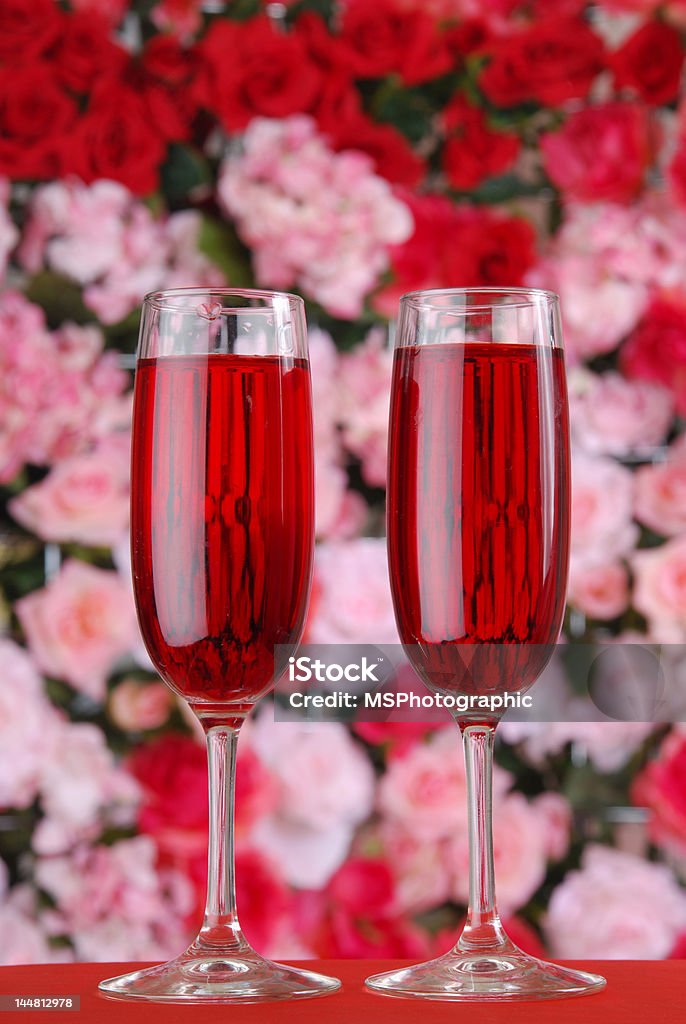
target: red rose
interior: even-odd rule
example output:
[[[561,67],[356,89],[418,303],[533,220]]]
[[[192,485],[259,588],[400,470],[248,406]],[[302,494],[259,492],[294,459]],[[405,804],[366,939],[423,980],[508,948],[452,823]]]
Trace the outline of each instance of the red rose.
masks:
[[[513,917],[504,919],[503,926],[507,934],[514,943],[518,947],[531,956],[539,958],[544,958],[546,954],[545,949],[536,931],[522,917]]]
[[[336,906],[344,908],[352,915],[362,917],[376,916],[390,912],[394,899],[394,877],[388,864],[385,860],[363,857],[352,857],[337,870],[328,883],[327,889],[329,897]]]
[[[462,63],[462,58],[473,53],[478,53],[485,50],[492,37],[490,27],[486,21],[476,17],[467,19],[447,28],[445,35],[445,43],[453,57],[457,61],[458,65]]]
[[[632,89],[647,103],[657,105],[670,102],[676,98],[679,90],[684,59],[684,50],[679,32],[674,28],[660,21],[653,21],[645,24],[632,34],[612,56],[610,61],[614,74],[615,84],[620,88],[627,87]]]
[[[423,721],[416,722],[386,721],[379,720],[354,722],[352,727],[354,732],[366,742],[372,745],[384,746],[387,750],[389,755],[399,756],[410,750],[428,734],[437,728],[436,724]]]
[[[673,195],[677,202],[686,207],[686,135],[683,135],[679,138],[676,150],[667,170],[667,174]]]
[[[338,55],[338,37],[332,34],[324,18],[312,12],[306,12],[298,17],[292,28],[293,33],[301,39],[308,54],[320,68],[327,71],[330,76],[337,68],[339,72],[344,69],[339,66]],[[347,74],[344,76],[349,80],[351,75]]]
[[[348,0],[343,13],[340,34],[337,39],[337,56],[341,63],[356,78],[370,78],[397,73],[407,85],[419,84],[437,77],[451,70],[453,60],[443,32],[439,31],[434,18],[419,9],[403,11],[391,0]]]
[[[405,136],[391,125],[378,123],[360,113],[356,118],[341,122],[327,133],[332,146],[335,150],[354,149],[367,153],[374,161],[376,173],[393,183],[411,188],[415,187],[423,178],[426,171],[426,164],[413,150]]]
[[[146,195],[158,188],[160,167],[165,157],[166,145],[157,125],[151,122],[145,102],[135,90],[115,81],[102,84],[93,96],[87,112],[81,119],[69,142],[67,153],[67,171],[77,174],[88,184],[98,178],[108,178],[122,183],[136,195]]]
[[[571,115],[559,131],[543,135],[540,142],[545,169],[553,183],[570,199],[578,200],[627,202],[633,199],[641,189],[645,173],[653,158],[656,147],[656,131],[648,110],[630,103],[609,103],[604,105],[581,110]]]
[[[381,289],[373,299],[374,308],[386,315],[394,315],[399,297],[405,292],[417,289],[489,285],[506,287],[520,284],[536,259],[535,234],[530,224],[521,218],[504,216],[485,207],[458,206],[445,197],[433,195],[418,196],[408,193],[401,197],[411,208],[416,229],[409,241],[390,249],[392,283]]]
[[[320,93],[312,110],[313,115],[317,122],[319,129],[333,140],[339,132],[345,131],[347,125],[356,123],[365,116],[362,111],[361,97],[353,82],[343,73],[334,71],[325,75]]]
[[[456,189],[467,190],[476,186],[486,178],[507,170],[517,157],[520,145],[518,136],[513,133],[493,130],[489,127],[482,110],[471,105],[458,95],[443,111],[443,128],[449,133],[443,149],[442,164],[449,183]]]
[[[322,82],[321,70],[310,57],[300,36],[294,32],[284,32],[276,28],[270,19],[261,15],[242,23],[219,20],[215,21],[198,47],[198,52],[206,67],[208,106],[219,118],[227,131],[241,131],[255,115],[278,118],[310,110],[316,101]]]
[[[671,389],[674,395],[677,413],[686,416],[686,307],[681,301],[665,296],[656,298],[650,306],[634,332],[625,343],[620,353],[621,367],[628,377],[656,382],[664,385]]]
[[[503,927],[506,933],[518,948],[531,956],[545,959],[546,951],[536,931],[522,917],[511,917],[503,919]],[[431,954],[439,957],[449,951],[454,944],[456,937],[461,931],[466,919],[462,919],[455,927],[442,929],[433,936]]]
[[[322,957],[363,959],[402,958],[425,958],[429,952],[429,936],[405,916],[373,915],[362,918],[349,912],[346,908],[338,908],[329,914],[321,934],[318,951]]]
[[[29,63],[39,55],[44,53],[54,43],[63,27],[64,17],[54,0],[3,0],[0,4],[0,63]]]
[[[276,865],[272,864],[257,850],[239,850],[236,855],[236,878],[237,904],[242,927],[249,941],[259,950],[266,950],[275,939],[291,930],[291,915],[293,898],[288,888],[277,874]]]
[[[149,123],[153,124],[161,137],[168,142],[177,141],[187,141],[191,135],[191,123],[195,110],[189,110],[184,102],[177,99],[175,92],[157,83],[147,82],[140,90],[139,95],[146,109]]]
[[[154,35],[146,44],[141,55],[141,64],[150,77],[171,86],[187,84],[194,71],[200,70],[193,51],[183,48],[179,42],[173,35]]]
[[[446,261],[450,269],[450,280],[457,286],[485,286],[506,287],[520,285],[526,273],[536,262],[535,233],[530,223],[522,218],[503,216],[486,207],[463,211],[457,231],[452,240],[452,252],[446,255]]]
[[[143,795],[138,811],[138,823],[140,831],[154,836],[162,848],[171,843],[170,850],[205,849],[207,840],[208,799],[207,794],[207,762],[204,748],[191,737],[183,734],[167,733],[161,737],[144,744],[135,749],[127,762],[127,769],[141,785]]]
[[[0,72],[0,173],[14,179],[30,178],[41,179],[61,176],[65,133],[69,133],[77,115],[76,103],[57,85],[51,66],[44,62],[38,62],[26,68],[13,67]]]
[[[532,226],[520,217],[508,217],[484,207],[459,206],[442,196],[415,196],[408,194],[401,197],[410,206],[415,220],[415,232],[409,241],[391,248],[390,254],[393,282],[378,292],[373,301],[375,309],[386,315],[394,315],[400,295],[422,288],[460,288],[487,285],[507,287],[521,284],[525,273],[535,262],[535,235]]]
[[[528,101],[536,101],[541,104],[555,106],[571,99],[586,97],[594,78],[604,67],[604,47],[601,40],[586,23],[577,18],[557,17],[536,24],[513,35],[507,35],[495,44],[491,52],[491,60],[481,75],[480,84],[486,96],[496,105],[508,107]]]
[[[75,13],[65,18],[63,31],[53,57],[56,75],[64,85],[80,93],[86,93],[91,89],[96,78],[104,74],[116,74],[125,66],[129,59],[125,50],[111,39],[108,22],[97,12],[84,11]]]
[[[258,756],[249,748],[241,748],[237,761],[235,803],[236,830],[238,835],[249,829],[262,817],[274,810],[278,803],[279,795],[277,784],[273,777]]]
[[[72,9],[79,11],[90,11],[95,10],[104,17],[112,27],[118,26],[131,5],[131,0],[70,0],[70,5]]]
[[[175,37],[168,35],[153,36],[145,46],[139,61],[131,63],[125,75],[125,83],[135,90],[145,105],[150,122],[167,141],[184,141],[190,137],[194,119],[200,107],[206,105],[205,80],[197,53],[193,50],[183,48]]]
[[[657,759],[648,764],[634,780],[631,792],[633,802],[650,810],[649,829],[650,836],[657,845],[664,846],[682,858],[686,852],[686,737],[684,733],[672,732],[666,738],[660,748]]]
[[[376,293],[373,299],[373,307],[382,314],[391,317],[396,316],[398,300],[405,292],[418,289],[443,287],[450,284],[450,274],[445,260],[450,257],[447,251],[452,246],[457,217],[457,206],[446,197],[438,195],[417,195],[411,192],[403,192],[402,197],[412,211],[415,227],[413,234],[407,242],[389,248],[389,254],[393,281]]]

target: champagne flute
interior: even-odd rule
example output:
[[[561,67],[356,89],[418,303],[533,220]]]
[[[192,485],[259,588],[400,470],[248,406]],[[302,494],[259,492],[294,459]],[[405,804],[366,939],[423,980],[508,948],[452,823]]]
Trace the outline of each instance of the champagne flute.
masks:
[[[579,995],[602,989],[604,978],[537,960],[518,949],[505,933],[496,908],[491,825],[491,783],[494,734],[500,715],[496,698],[522,692],[533,684],[554,651],[564,612],[569,550],[570,480],[568,410],[558,302],[555,294],[534,289],[482,289],[419,291],[402,297],[394,358],[389,444],[388,541],[391,583],[398,630],[413,667],[432,691],[476,699],[454,715],[463,737],[467,776],[470,864],[468,916],[462,933],[452,951],[430,962],[370,977],[365,984],[381,994],[445,1000],[524,1000]]]
[[[252,1002],[316,996],[337,990],[339,980],[267,961],[251,947],[241,931],[236,909],[233,836],[235,762],[239,728],[253,705],[272,688],[282,666],[275,664],[275,650],[295,649],[302,632],[310,588],[314,542],[311,392],[303,301],[298,296],[262,291],[190,288],[151,293],[144,301],[135,380],[132,456],[132,564],[138,618],[148,652],[165,682],[186,700],[203,726],[207,741],[210,801],[207,902],[202,929],[186,951],[171,962],[101,982],[100,989],[109,997],[176,1002]]]

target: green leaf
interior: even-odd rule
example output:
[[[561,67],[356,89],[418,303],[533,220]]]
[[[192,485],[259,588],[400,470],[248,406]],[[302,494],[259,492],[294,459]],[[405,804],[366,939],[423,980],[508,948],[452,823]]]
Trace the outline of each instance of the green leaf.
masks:
[[[540,195],[541,185],[521,181],[515,174],[509,173],[487,179],[470,193],[470,198],[476,202],[491,204],[502,203],[519,197]]]
[[[228,224],[203,215],[198,241],[198,249],[225,273],[229,284],[240,287],[250,287],[255,284],[250,263],[249,252],[240,241],[234,229]]]
[[[409,139],[410,143],[417,144],[425,137],[433,112],[432,106],[425,92],[418,89],[409,89],[403,86],[397,78],[389,76],[383,80],[372,96],[370,103],[372,115],[381,122],[389,122]],[[362,90],[363,94],[367,91],[363,85]]]
[[[287,16],[290,23],[295,22],[300,15],[304,13],[314,13],[319,15],[330,23],[334,15],[335,5],[333,0],[296,0],[296,2],[289,7]]]
[[[161,169],[161,186],[168,203],[173,207],[185,204],[192,192],[208,187],[211,182],[211,172],[207,161],[201,153],[189,146],[177,143],[173,143],[169,146],[166,159]]]
[[[133,309],[125,318],[117,323],[103,327],[107,347],[122,352],[131,353],[135,352],[137,343],[140,317],[140,305]]]
[[[72,280],[50,270],[37,272],[29,281],[25,291],[26,297],[32,302],[42,307],[46,315],[48,326],[53,329],[58,327],[66,321],[72,321],[79,324],[83,324],[95,321],[96,317],[84,304],[80,287]]]

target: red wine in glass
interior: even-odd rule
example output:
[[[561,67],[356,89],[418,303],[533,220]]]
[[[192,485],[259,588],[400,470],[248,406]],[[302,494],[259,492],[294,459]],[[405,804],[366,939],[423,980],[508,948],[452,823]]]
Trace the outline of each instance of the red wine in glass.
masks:
[[[205,730],[208,751],[209,821],[207,902],[202,927],[189,947],[170,962],[102,981],[99,988],[110,998],[185,1003],[251,1003],[326,995],[341,986],[339,980],[269,961],[253,949],[241,931],[236,904],[233,831],[236,753],[239,728],[254,703],[270,689],[302,633],[310,589],[314,542],[313,444],[310,377],[303,300],[296,296],[264,291],[190,288],[156,292],[146,297],[142,316],[134,396],[131,521],[133,580],[139,622],[149,655],[167,684],[187,701]]]
[[[569,551],[570,468],[568,414],[557,295],[539,290],[483,288],[417,292],[403,296],[396,338],[391,403],[387,511],[389,566],[398,629],[410,662],[429,688],[487,703],[459,703],[455,716],[463,737],[467,781],[470,858],[470,897],[466,923],[453,949],[435,960],[370,977],[365,984],[380,994],[442,1000],[526,1000],[581,995],[602,989],[605,979],[531,958],[510,941],[499,918],[495,897],[491,811],[493,743],[504,695],[531,687],[553,653],[564,611]]]
[[[168,684],[202,713],[210,713],[203,705],[233,707],[239,716],[273,686],[275,646],[292,644],[301,634],[310,586],[313,546],[313,476],[309,369],[305,359],[220,353],[140,360],[137,368],[133,463],[133,568],[139,621],[146,645],[157,668]]]
[[[429,687],[448,691],[491,693],[523,690],[535,682],[552,653],[564,614],[569,544],[569,444],[565,369],[561,349],[522,344],[472,342],[398,346],[394,354],[388,494],[389,560],[399,634],[406,645],[416,645],[411,659]]]

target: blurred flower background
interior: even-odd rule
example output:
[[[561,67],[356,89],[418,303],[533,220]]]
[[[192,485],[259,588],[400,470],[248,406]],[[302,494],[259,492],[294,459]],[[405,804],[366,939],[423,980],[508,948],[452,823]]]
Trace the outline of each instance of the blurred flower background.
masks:
[[[686,101],[680,100],[686,37],[686,3],[624,0],[588,5],[580,0],[315,0],[262,4],[257,0],[3,0],[0,23],[0,497],[0,962],[157,959],[178,952],[197,926],[204,896],[207,800],[204,748],[188,716],[151,670],[135,622],[128,564],[128,460],[132,364],[140,299],[151,289],[185,283],[297,289],[308,302],[316,422],[318,551],[307,639],[318,642],[392,642],[397,639],[387,577],[383,515],[390,358],[387,330],[401,292],[419,287],[534,284],[559,290],[564,309],[574,445],[573,548],[566,637],[572,643],[598,636],[686,642]],[[237,814],[239,903],[247,935],[272,956],[425,956],[450,946],[467,901],[465,779],[457,730],[428,724],[275,723],[269,699],[249,719],[240,741]],[[686,728],[588,721],[502,728],[495,781],[496,861],[501,905],[515,939],[528,949],[564,957],[662,957],[686,955]]]

